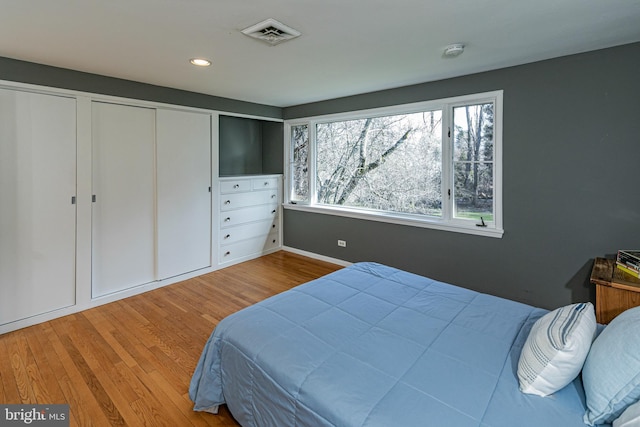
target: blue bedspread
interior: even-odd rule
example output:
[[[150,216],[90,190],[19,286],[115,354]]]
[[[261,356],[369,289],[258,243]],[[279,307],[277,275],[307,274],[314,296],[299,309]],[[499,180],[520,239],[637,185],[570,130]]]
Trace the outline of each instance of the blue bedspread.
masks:
[[[516,371],[520,350],[532,325],[546,310],[453,286],[375,263],[359,263],[275,296],[232,315],[220,322],[207,343],[191,381],[190,396],[199,412],[225,403],[242,426],[328,426],[559,427],[583,427],[584,393],[579,378],[555,395],[544,398],[519,392]]]

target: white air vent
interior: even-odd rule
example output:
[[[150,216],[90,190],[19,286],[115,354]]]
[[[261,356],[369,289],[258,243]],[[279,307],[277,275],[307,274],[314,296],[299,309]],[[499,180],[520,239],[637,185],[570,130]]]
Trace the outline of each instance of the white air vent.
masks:
[[[248,36],[265,42],[273,46],[300,36],[301,33],[281,23],[274,19],[270,18],[266,20],[240,31],[244,34]]]

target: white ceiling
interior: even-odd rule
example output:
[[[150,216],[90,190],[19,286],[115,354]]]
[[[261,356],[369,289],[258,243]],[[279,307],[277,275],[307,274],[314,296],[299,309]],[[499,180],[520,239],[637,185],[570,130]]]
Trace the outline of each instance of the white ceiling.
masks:
[[[640,0],[273,0],[0,0],[0,56],[18,59],[213,95],[277,106],[287,106],[452,77],[633,42],[640,41]],[[245,36],[239,31],[268,18],[273,18],[301,32],[300,37],[273,47]],[[442,54],[445,45],[463,42],[467,47],[463,55],[454,59],[443,59]],[[192,57],[207,57],[214,63],[210,68],[197,68],[188,63]]]

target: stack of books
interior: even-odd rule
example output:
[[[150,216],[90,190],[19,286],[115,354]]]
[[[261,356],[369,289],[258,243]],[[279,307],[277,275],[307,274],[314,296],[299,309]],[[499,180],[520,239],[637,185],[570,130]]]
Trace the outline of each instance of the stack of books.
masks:
[[[619,250],[617,254],[616,264],[618,269],[637,278],[640,278],[640,250]]]

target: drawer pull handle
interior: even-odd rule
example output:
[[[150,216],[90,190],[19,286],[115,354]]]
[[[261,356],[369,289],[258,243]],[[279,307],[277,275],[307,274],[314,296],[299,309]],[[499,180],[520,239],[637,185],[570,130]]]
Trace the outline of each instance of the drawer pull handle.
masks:
[[[228,217],[224,219],[224,222],[228,222],[232,220],[230,219],[232,218]]]
[[[240,187],[240,185],[238,184],[236,184],[232,187],[235,189],[241,188]]]
[[[275,228],[276,226],[276,224],[272,224],[272,228]]]
[[[231,253],[232,252],[228,251],[223,255],[226,256],[227,256],[231,254]]]
[[[273,239],[272,242],[275,243],[276,243],[276,239]]]
[[[271,213],[273,214],[277,213],[276,212],[275,208],[274,211],[273,209]]]
[[[226,200],[224,203],[226,205],[228,205],[232,202],[230,200]]]
[[[269,182],[264,182],[264,186],[268,186],[269,184]]]
[[[224,236],[224,239],[227,239],[231,237],[230,234],[228,234]]]
[[[277,198],[276,197],[276,196],[274,193],[272,196],[271,194],[271,199]]]

